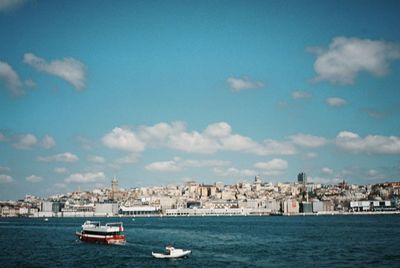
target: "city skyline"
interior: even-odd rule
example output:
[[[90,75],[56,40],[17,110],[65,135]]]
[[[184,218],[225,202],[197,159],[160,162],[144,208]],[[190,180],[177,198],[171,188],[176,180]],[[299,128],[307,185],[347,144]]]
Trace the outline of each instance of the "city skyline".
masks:
[[[26,194],[43,196],[75,190],[109,186],[110,178],[117,176],[121,188],[174,184],[192,180],[202,183],[221,181],[228,184],[260,175],[264,182],[295,181],[298,173],[306,172],[308,181],[322,183],[336,183],[344,179],[352,183],[368,184],[400,180],[400,126],[398,122],[400,111],[400,61],[399,3],[395,1],[299,1],[278,2],[274,1],[205,1],[200,3],[181,1],[154,1],[86,2],[17,0],[0,2],[0,149],[0,200],[21,198]]]

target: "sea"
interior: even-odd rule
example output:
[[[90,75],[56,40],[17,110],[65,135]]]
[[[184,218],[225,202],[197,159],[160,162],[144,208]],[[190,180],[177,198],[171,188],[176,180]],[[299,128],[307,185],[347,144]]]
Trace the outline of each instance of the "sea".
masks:
[[[107,245],[87,243],[78,240],[75,233],[87,218],[49,218],[47,222],[42,218],[0,218],[0,267],[215,267],[396,267],[400,267],[400,215],[350,215],[348,216],[276,216],[172,217],[136,218],[91,218],[105,222],[123,221],[127,241],[126,245]],[[163,252],[166,245],[172,245],[177,248],[190,249],[193,253],[187,258],[173,260],[157,259],[152,257],[151,252]]]

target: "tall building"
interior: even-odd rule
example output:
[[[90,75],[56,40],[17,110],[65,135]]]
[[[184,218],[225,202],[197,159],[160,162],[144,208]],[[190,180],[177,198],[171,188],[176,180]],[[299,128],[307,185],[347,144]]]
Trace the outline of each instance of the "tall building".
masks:
[[[112,190],[113,193],[118,192],[119,188],[118,190],[118,181],[115,176],[112,180],[111,186]]]
[[[117,199],[118,192],[119,192],[118,181],[115,176],[112,180],[111,185],[111,199],[113,200]]]
[[[301,184],[305,185],[307,182],[307,177],[306,173],[302,172],[300,173],[299,173],[297,177],[299,185],[300,184]]]

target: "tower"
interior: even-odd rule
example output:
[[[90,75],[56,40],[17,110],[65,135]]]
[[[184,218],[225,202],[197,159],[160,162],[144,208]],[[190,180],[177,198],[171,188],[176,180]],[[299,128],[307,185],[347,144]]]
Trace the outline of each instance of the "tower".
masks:
[[[116,192],[117,194],[119,190],[118,183],[118,181],[115,176],[112,180],[111,185],[111,199],[114,200],[116,196]]]
[[[297,177],[299,185],[300,184],[306,185],[307,183],[307,177],[306,173],[302,172],[300,173],[299,173]]]

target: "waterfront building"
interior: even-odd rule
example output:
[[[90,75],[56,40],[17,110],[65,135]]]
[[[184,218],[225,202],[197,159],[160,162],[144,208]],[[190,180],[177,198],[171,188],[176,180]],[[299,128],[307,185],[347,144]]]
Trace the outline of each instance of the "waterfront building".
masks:
[[[314,205],[310,202],[301,202],[300,205],[300,212],[303,213],[311,213],[313,212],[313,208],[312,205]]]
[[[299,212],[299,203],[297,200],[293,199],[286,199],[288,200],[284,200],[282,204],[282,212],[285,214],[289,214],[287,215],[294,214],[298,214]]]
[[[118,213],[118,203],[96,203],[95,205],[94,212],[96,216],[110,216],[117,215]]]
[[[119,214],[121,215],[128,216],[155,216],[160,215],[161,211],[161,208],[159,207],[147,206],[127,207],[121,206],[119,210]]]
[[[43,212],[53,212],[53,202],[47,201],[42,201],[40,205],[40,211]]]
[[[397,202],[396,202],[388,200],[384,201],[351,201],[350,204],[350,210],[355,212],[360,211],[391,211],[396,210],[397,204]]]

